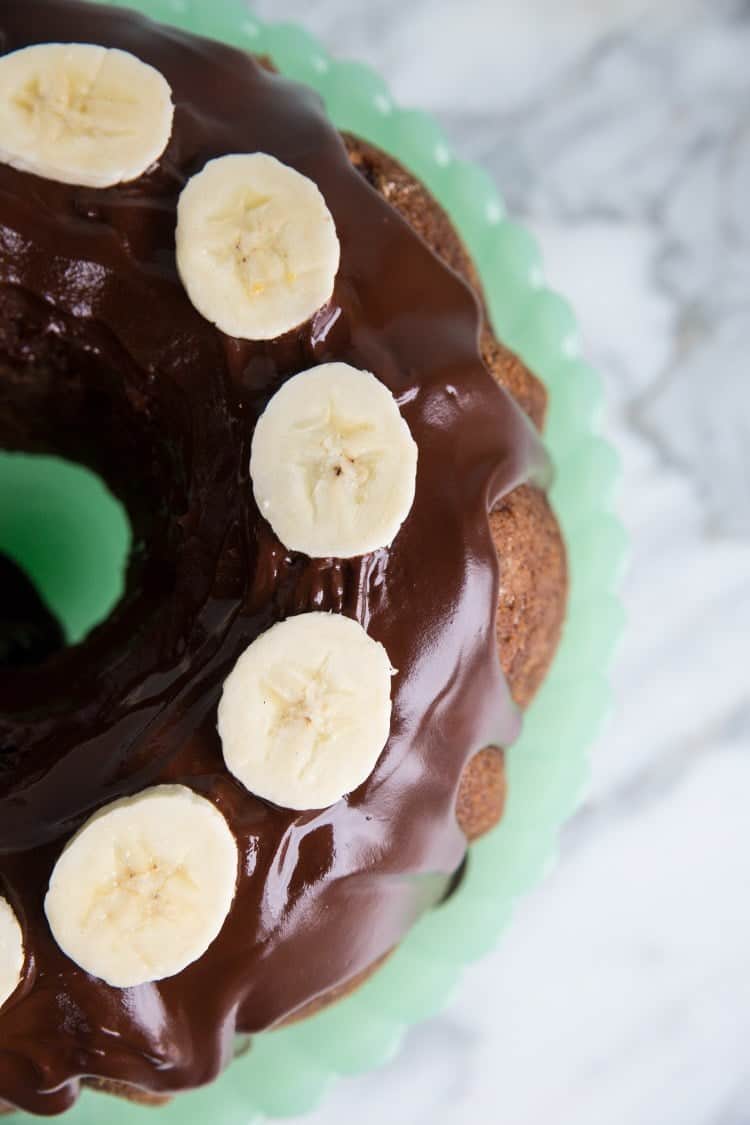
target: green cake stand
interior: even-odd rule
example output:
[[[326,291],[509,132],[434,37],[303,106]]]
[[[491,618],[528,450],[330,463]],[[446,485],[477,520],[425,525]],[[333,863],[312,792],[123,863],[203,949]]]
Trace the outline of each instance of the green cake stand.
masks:
[[[568,542],[571,577],[570,605],[563,640],[550,674],[526,717],[522,736],[508,754],[509,799],[500,826],[472,847],[467,872],[459,890],[446,904],[423,918],[381,970],[352,996],[297,1026],[255,1036],[251,1051],[234,1062],[213,1086],[183,1095],[160,1110],[143,1108],[87,1090],[64,1120],[70,1125],[244,1125],[312,1110],[339,1075],[353,1075],[382,1064],[396,1052],[407,1028],[437,1012],[446,1002],[464,966],[496,946],[520,896],[536,884],[554,860],[560,827],[576,806],[588,779],[588,750],[610,706],[608,670],[624,616],[615,592],[626,548],[623,529],[611,510],[619,458],[596,431],[602,391],[597,375],[580,356],[576,321],[567,301],[544,285],[540,252],[531,234],[506,217],[503,201],[488,175],[479,167],[456,158],[439,124],[424,112],[398,107],[382,79],[365,65],[333,59],[315,39],[295,25],[261,23],[240,0],[137,0],[129,5],[158,20],[271,57],[281,72],[318,90],[334,123],[385,149],[421,178],[450,214],[479,267],[497,334],[543,379],[551,394],[546,440],[557,471],[551,498]],[[5,1119],[12,1125],[32,1120],[19,1113]]]

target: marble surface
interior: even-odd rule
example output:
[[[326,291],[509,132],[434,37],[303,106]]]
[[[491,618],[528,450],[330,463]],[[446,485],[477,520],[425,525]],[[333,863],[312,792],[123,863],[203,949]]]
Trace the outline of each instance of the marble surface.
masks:
[[[449,1125],[747,1125],[750,1120],[750,673],[745,646],[750,630],[750,3],[744,0],[318,0],[255,0],[259,15],[304,23],[338,53],[370,61],[388,77],[399,99],[436,112],[465,156],[481,161],[500,182],[512,213],[535,229],[543,242],[549,279],[575,302],[590,356],[605,374],[608,400],[606,431],[620,449],[626,471],[618,505],[634,546],[623,592],[630,625],[614,672],[617,711],[595,750],[592,785],[586,803],[564,833],[561,862],[542,887],[524,903],[500,950],[470,970],[445,1014],[412,1031],[397,1059],[378,1073],[341,1083],[307,1125]]]

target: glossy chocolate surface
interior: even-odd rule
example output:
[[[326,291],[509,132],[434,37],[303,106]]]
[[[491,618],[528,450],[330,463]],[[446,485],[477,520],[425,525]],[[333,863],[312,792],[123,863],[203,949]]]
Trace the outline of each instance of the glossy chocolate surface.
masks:
[[[62,628],[40,597],[30,580],[11,558],[0,552],[0,667],[9,668],[42,663],[64,647],[65,642]]]
[[[0,667],[0,887],[20,916],[28,955],[23,984],[0,1011],[0,1099],[39,1113],[61,1112],[76,1099],[79,1076],[96,1075],[167,1093],[210,1080],[230,1060],[235,1032],[264,1029],[364,968],[399,941],[418,915],[441,898],[466,851],[453,811],[460,775],[471,754],[488,744],[507,745],[517,733],[518,717],[499,668],[495,637],[498,567],[487,519],[488,508],[538,468],[542,456],[528,422],[486,371],[478,353],[480,313],[475,297],[350,165],[344,145],[313,94],[268,72],[239,51],[157,26],[133,14],[62,0],[0,0],[0,53],[38,42],[86,41],[129,50],[165,74],[177,104],[172,140],[159,164],[134,183],[104,190],[65,186],[0,166],[0,446],[77,458],[100,473],[129,508],[136,538],[126,595],[114,614],[80,646],[64,649],[37,665]],[[119,991],[85,974],[57,949],[44,918],[43,900],[50,871],[66,839],[102,803],[153,784],[178,779],[216,802],[238,838],[242,860],[235,902],[221,934],[202,959],[171,980]],[[245,647],[274,621],[315,608],[355,616],[386,648],[395,667],[391,737],[370,780],[332,808],[300,814],[270,806],[247,793],[224,769],[215,716],[222,682]],[[374,372],[394,393],[420,449],[415,505],[393,547],[357,560],[311,559],[285,551],[255,508],[247,475],[254,421],[282,381],[301,369],[336,358]],[[185,181],[214,156],[256,150],[269,152],[317,181],[334,216],[342,246],[342,263],[333,298],[310,322],[279,340],[258,344],[226,338],[193,309],[175,272],[175,204]]]

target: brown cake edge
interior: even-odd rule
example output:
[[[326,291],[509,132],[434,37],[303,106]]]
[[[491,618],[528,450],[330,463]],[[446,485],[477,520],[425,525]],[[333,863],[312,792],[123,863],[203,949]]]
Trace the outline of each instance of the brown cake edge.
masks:
[[[490,515],[490,526],[500,566],[500,581],[496,623],[496,634],[501,665],[516,703],[526,709],[540,687],[554,657],[564,623],[568,586],[567,555],[559,525],[543,490],[524,484],[504,499]],[[480,280],[473,262],[448,215],[422,183],[391,156],[350,134],[343,134],[352,163],[440,257],[476,291],[483,310],[481,348],[483,361],[497,382],[511,394],[541,432],[544,423],[547,397],[545,387],[518,357],[497,340],[491,328]],[[483,836],[500,822],[508,793],[503,749],[489,746],[474,756],[462,774],[456,805],[457,820],[469,843]],[[387,959],[388,954],[351,979],[308,1003],[280,1026],[312,1016],[361,987]]]

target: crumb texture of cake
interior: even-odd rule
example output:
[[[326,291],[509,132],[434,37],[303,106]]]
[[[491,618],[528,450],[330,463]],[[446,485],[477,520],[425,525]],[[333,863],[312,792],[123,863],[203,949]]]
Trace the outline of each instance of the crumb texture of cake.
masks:
[[[32,74],[12,108],[15,133],[0,150],[0,449],[59,456],[91,468],[126,507],[134,538],[122,600],[81,644],[69,645],[17,568],[0,554],[7,598],[0,612],[0,895],[20,927],[24,957],[20,983],[0,1006],[0,1103],[47,1116],[65,1112],[86,1085],[151,1105],[214,1079],[231,1060],[233,1040],[314,1013],[365,981],[421,916],[454,889],[470,843],[499,821],[507,794],[503,757],[552,658],[561,631],[567,583],[564,546],[543,488],[549,472],[540,436],[546,402],[543,386],[491,333],[476,272],[449,219],[421,184],[389,156],[333,128],[315,95],[234,48],[165,28],[127,11],[68,0],[0,1],[0,97],[8,96],[2,59],[38,45],[87,43],[132,57],[149,77],[158,114],[128,141],[128,162],[117,169],[72,142],[32,167],[22,154],[43,94],[46,113],[61,89]],[[164,786],[221,817],[222,885],[213,926],[200,926],[186,956],[155,957],[152,971],[122,976],[90,944],[93,913],[83,901],[79,918],[44,901],[88,825]],[[307,747],[307,759],[282,772],[242,744],[250,729],[235,698],[219,722],[221,694],[251,667],[246,655],[290,618],[334,614],[362,635],[336,664],[325,650],[309,669],[293,646],[275,661],[285,674],[260,686],[278,704],[262,736]],[[333,438],[327,429],[346,397],[346,381],[307,391],[298,425],[320,427],[327,460],[280,481],[267,447],[251,460],[259,418],[279,442],[273,410],[297,378],[328,365],[370,375],[377,428],[345,412]],[[152,825],[114,850],[118,876],[145,901],[150,940],[165,902],[173,903],[160,880],[192,873]],[[192,212],[178,239],[178,208],[209,164],[261,153],[278,162],[217,215]],[[379,511],[366,520],[336,523],[333,510],[358,502],[379,472],[392,474]],[[283,497],[303,475],[324,515],[318,520],[284,520]],[[105,136],[124,127],[107,100],[121,79],[99,56]],[[89,51],[73,54],[82,105],[99,93]],[[278,182],[305,220],[289,231],[269,201]],[[203,268],[223,279],[232,309],[205,305]],[[308,221],[317,224],[314,256],[297,256]],[[258,297],[254,315],[228,321],[235,304]],[[336,758],[348,728],[361,761]],[[318,689],[337,697],[333,734]],[[243,292],[247,261],[262,262],[254,286]],[[323,745],[340,773],[322,779]],[[378,700],[360,694],[378,675]],[[383,736],[359,737],[376,719]],[[329,404],[309,421],[316,395]],[[229,224],[214,245],[215,221]]]

